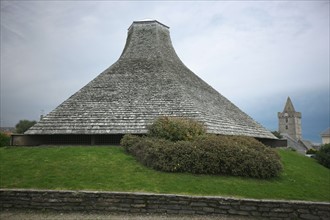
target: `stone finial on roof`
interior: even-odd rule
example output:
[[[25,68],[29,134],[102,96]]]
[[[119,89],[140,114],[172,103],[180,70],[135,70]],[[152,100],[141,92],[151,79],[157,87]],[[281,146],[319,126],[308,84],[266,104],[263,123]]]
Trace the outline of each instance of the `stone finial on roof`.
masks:
[[[130,30],[130,29],[133,25],[144,24],[156,24],[160,25],[169,29],[169,27],[158,21],[153,19],[143,19],[141,20],[133,21],[132,25],[127,29]]]

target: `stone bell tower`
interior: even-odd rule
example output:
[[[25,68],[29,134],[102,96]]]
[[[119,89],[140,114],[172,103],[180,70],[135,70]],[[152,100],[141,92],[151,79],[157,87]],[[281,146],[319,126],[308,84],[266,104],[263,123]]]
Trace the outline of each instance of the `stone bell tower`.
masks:
[[[279,133],[288,135],[296,140],[300,140],[302,139],[301,118],[301,112],[296,112],[293,105],[291,100],[288,96],[283,112],[278,112],[279,129]]]

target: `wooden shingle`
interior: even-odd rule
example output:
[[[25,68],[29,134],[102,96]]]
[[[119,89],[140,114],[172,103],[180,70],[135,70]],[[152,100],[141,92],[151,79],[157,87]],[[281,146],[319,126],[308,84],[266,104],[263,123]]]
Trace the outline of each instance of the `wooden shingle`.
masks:
[[[47,115],[39,122],[28,130],[26,134],[34,135],[61,134],[124,134],[128,133],[139,134],[147,132],[147,126],[160,116],[177,116],[193,118],[204,123],[209,133],[232,135],[242,135],[263,138],[275,138],[272,134],[202,80],[185,66],[176,54],[171,41],[168,27],[156,21],[136,21],[130,26],[125,47],[118,61],[65,101]]]

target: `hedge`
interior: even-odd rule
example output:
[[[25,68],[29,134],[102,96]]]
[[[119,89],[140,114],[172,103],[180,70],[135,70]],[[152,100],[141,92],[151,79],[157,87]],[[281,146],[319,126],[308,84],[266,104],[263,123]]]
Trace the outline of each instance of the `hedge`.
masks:
[[[142,137],[131,135],[125,135],[122,140],[121,144],[127,152],[135,156],[143,164],[154,169],[167,172],[186,172],[196,174],[204,174],[227,175],[248,177],[261,178],[269,178],[278,176],[282,169],[282,165],[279,156],[274,150],[263,145],[262,143],[251,137],[235,136],[225,136],[207,135],[199,136],[191,141],[178,141],[174,142],[169,140],[150,137]]]
[[[148,135],[149,137],[165,139],[172,141],[190,141],[194,139],[199,136],[206,134],[206,129],[203,124],[194,120],[188,118],[178,117],[171,117],[165,116],[163,117],[159,117],[153,124],[148,127]]]
[[[8,135],[4,133],[0,132],[0,147],[9,146],[10,144],[10,135]]]
[[[328,144],[323,145],[320,149],[316,154],[316,158],[320,164],[321,164],[326,167],[330,169],[330,143]]]

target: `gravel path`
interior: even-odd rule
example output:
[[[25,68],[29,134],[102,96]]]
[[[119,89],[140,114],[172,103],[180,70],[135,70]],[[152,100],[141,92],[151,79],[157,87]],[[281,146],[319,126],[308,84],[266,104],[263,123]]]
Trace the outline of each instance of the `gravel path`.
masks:
[[[208,219],[215,220],[215,219],[220,220],[247,220],[253,218],[243,217],[238,217],[216,216],[184,216],[162,215],[149,215],[147,214],[143,215],[139,214],[135,215],[127,214],[97,214],[75,213],[61,213],[49,212],[27,211],[10,211],[6,210],[0,212],[0,219],[3,220],[165,220],[163,219],[170,220],[204,220]]]

